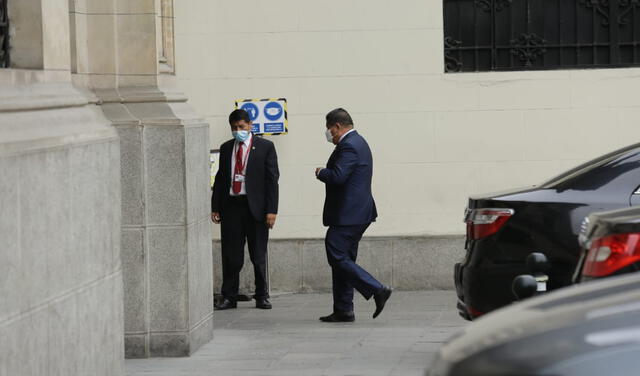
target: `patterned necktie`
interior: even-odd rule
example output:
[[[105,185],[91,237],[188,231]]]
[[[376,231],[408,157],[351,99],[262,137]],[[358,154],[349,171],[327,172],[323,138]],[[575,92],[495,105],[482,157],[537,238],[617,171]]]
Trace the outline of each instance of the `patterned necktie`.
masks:
[[[243,165],[242,167],[243,159],[243,146],[242,148],[243,143],[238,143],[236,158],[235,168],[233,180],[233,185],[232,187],[234,194],[239,194],[241,190],[242,182],[236,180],[235,174],[242,174],[243,170]]]

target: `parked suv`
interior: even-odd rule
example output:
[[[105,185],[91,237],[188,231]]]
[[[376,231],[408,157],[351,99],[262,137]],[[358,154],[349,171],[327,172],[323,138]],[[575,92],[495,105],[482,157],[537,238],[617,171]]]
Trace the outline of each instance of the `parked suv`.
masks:
[[[455,265],[455,282],[458,298],[458,308],[463,317],[470,319],[506,305],[515,300],[510,288],[511,282],[516,276],[527,272],[525,264],[526,257],[533,252],[542,252],[548,257],[550,265],[548,290],[570,284],[580,253],[578,234],[584,218],[593,212],[617,209],[631,206],[640,202],[640,144],[635,144],[605,155],[570,170],[538,186],[493,194],[470,197],[465,213],[465,221],[467,225],[466,253],[463,261]]]

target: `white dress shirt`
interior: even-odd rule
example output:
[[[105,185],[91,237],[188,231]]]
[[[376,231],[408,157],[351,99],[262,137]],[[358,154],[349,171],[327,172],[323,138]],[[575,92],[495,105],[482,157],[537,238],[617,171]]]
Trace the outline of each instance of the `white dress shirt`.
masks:
[[[249,145],[251,145],[253,136],[251,132],[249,136],[245,141],[241,143],[237,141],[234,142],[234,147],[232,151],[231,166],[231,179],[230,196],[237,196],[246,195],[246,191],[245,182],[242,182],[240,191],[237,195],[233,191],[233,185],[235,174],[236,157],[239,146],[243,148],[243,162],[246,161],[243,167],[242,175],[246,175],[246,170],[249,158],[248,153],[250,153]]]
[[[339,143],[350,133],[354,132],[355,130],[356,129],[352,129],[350,130],[340,137],[339,142],[337,143]]]

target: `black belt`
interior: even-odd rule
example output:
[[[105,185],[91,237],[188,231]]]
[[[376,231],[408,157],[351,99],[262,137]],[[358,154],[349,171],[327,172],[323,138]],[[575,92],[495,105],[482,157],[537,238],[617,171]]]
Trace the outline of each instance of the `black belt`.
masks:
[[[236,203],[247,203],[248,201],[248,200],[246,195],[232,196],[230,195],[229,197],[231,202]]]

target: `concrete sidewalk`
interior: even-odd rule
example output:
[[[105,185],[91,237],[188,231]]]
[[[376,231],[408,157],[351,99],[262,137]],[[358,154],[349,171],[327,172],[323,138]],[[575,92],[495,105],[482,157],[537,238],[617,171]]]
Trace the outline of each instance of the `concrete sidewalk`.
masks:
[[[375,321],[371,317],[375,305],[358,297],[356,304],[356,323],[329,324],[319,322],[317,317],[330,313],[332,303],[331,294],[303,294],[278,296],[272,299],[274,308],[270,311],[256,310],[251,302],[240,302],[237,310],[216,312],[214,320],[214,339],[189,358],[175,358],[126,360],[126,370],[128,376],[143,376],[266,375],[294,375],[298,376],[325,375],[424,375],[434,353],[442,342],[466,324],[457,314],[455,307],[455,293],[450,291],[430,291],[426,292],[394,292],[384,312]]]

